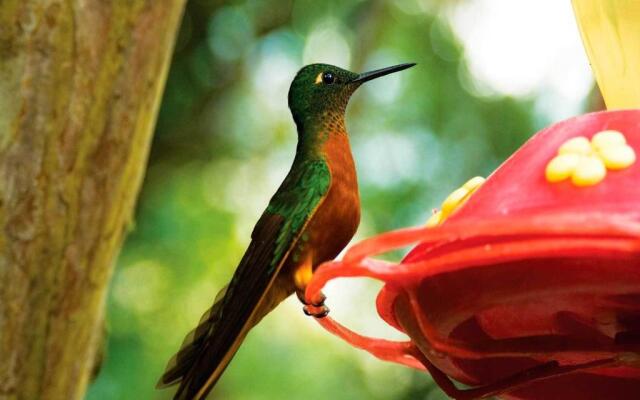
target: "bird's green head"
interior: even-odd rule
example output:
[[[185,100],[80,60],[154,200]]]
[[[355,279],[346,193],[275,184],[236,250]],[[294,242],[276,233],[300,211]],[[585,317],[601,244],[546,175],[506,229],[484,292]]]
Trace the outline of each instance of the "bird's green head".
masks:
[[[400,71],[415,65],[414,63],[407,63],[359,74],[327,64],[311,64],[304,67],[298,72],[291,85],[288,97],[288,103],[294,119],[299,128],[304,125],[305,121],[317,121],[325,116],[334,115],[336,113],[343,114],[350,98],[354,91],[364,82],[395,72]]]

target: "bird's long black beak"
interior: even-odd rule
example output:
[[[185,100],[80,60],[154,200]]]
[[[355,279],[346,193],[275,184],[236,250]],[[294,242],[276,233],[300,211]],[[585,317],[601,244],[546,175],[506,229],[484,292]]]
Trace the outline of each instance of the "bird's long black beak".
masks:
[[[351,83],[362,83],[374,79],[396,72],[412,67],[416,65],[416,63],[405,63],[389,67],[367,72],[359,74]]]

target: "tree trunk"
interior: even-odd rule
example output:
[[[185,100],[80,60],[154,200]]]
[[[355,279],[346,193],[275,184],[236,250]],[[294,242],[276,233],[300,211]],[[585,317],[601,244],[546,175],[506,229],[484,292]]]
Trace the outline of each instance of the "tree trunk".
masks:
[[[101,339],[106,291],[114,262],[132,218],[132,213],[143,175],[152,132],[171,54],[172,46],[185,0],[0,0],[0,228],[0,399],[79,399],[84,395]]]

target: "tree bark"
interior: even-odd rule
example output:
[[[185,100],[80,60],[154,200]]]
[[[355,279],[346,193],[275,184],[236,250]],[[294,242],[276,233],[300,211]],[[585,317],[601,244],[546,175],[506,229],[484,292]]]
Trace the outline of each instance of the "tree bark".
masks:
[[[132,213],[143,175],[153,128],[184,0],[0,0],[0,399],[79,399],[84,395],[102,334],[105,296],[115,258],[132,219]]]

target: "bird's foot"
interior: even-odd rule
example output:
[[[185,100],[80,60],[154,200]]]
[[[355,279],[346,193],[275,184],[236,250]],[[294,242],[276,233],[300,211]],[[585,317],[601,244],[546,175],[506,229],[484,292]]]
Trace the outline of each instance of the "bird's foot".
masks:
[[[319,294],[316,298],[313,299],[311,303],[307,302],[305,297],[305,293],[304,290],[298,290],[297,289],[296,294],[300,302],[306,306],[312,306],[318,308],[324,307],[324,303],[326,299],[326,297],[321,291]]]
[[[320,306],[306,305],[303,308],[303,312],[308,316],[312,316],[319,319],[325,317],[329,314],[329,310],[330,311],[328,307],[324,305]]]
[[[316,318],[322,318],[328,315],[329,311],[328,307],[324,305],[325,299],[326,301],[326,296],[321,292],[317,297],[313,299],[311,303],[307,302],[305,297],[304,290],[297,290],[296,294],[299,300],[304,304],[303,311],[306,315],[315,317]]]

